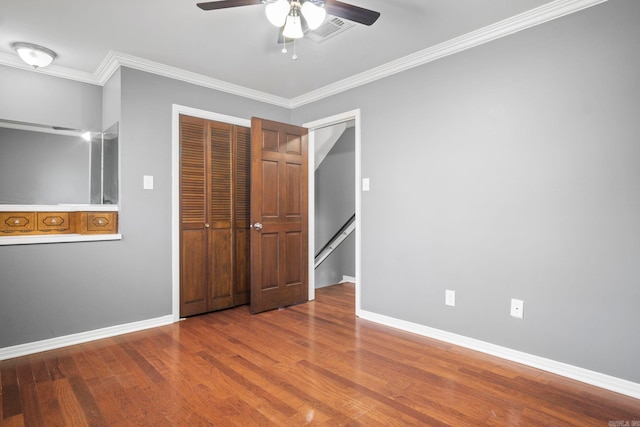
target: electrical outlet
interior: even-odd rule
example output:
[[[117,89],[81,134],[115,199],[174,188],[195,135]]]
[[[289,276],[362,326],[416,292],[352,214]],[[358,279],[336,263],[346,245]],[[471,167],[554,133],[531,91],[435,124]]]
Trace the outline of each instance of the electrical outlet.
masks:
[[[445,304],[448,306],[455,306],[455,291],[451,290],[445,290]]]
[[[524,301],[516,299],[512,299],[511,302],[511,316],[518,318],[523,318],[523,311]]]

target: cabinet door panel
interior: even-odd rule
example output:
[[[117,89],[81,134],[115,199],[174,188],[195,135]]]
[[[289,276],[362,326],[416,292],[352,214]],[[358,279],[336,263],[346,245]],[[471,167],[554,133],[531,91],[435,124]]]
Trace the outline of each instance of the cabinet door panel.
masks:
[[[4,234],[19,233],[28,233],[33,232],[36,228],[36,217],[35,212],[0,212],[0,232]]]
[[[230,229],[210,230],[209,237],[209,294],[208,311],[216,310],[231,307],[233,303],[232,284],[233,267],[232,250],[232,234]]]
[[[183,230],[181,234],[181,251],[180,298],[181,316],[189,316],[195,314],[203,313],[206,311],[207,301],[206,289],[203,285],[203,278],[206,277],[208,261],[207,259],[206,234],[203,230]]]

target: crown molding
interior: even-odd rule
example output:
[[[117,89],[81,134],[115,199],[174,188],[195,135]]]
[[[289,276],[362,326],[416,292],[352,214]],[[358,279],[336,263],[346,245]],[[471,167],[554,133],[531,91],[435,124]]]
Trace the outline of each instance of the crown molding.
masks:
[[[96,85],[100,85],[96,78],[94,73],[91,73],[53,65],[35,69],[22,61],[17,55],[9,54],[0,52],[0,65],[3,65],[32,72],[76,81]]]
[[[374,81],[460,52],[544,23],[590,7],[608,0],[557,0],[550,3],[458,37],[382,65],[323,87],[290,100],[290,108],[296,108],[345,91]]]
[[[608,0],[557,0],[552,2],[472,32],[344,79],[299,96],[290,99],[259,91],[145,59],[113,51],[109,52],[94,74],[52,65],[48,67],[35,70],[18,59],[16,55],[0,53],[0,64],[25,70],[102,86],[122,66],[159,75],[227,93],[286,108],[296,108],[357,87],[489,42],[602,3]]]
[[[112,51],[110,51],[96,72],[96,78],[103,86],[117,69],[122,66],[158,75],[216,90],[283,107],[290,108],[290,101],[286,98],[270,94],[209,77],[203,75],[134,56]]]

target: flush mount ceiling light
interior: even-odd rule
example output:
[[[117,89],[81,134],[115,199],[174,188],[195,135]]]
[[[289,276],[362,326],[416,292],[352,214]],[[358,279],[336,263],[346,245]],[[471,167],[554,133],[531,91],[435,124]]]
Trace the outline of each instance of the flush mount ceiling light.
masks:
[[[57,56],[55,52],[47,48],[35,44],[23,42],[16,42],[11,45],[23,61],[29,65],[33,66],[35,68],[45,67],[51,64]]]

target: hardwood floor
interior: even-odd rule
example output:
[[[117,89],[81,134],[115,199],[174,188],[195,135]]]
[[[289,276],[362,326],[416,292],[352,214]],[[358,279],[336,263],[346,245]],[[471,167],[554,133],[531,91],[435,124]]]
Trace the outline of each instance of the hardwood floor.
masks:
[[[361,425],[366,426],[443,425],[466,426],[476,425],[509,426],[539,425],[576,426],[640,425],[640,401],[635,399],[459,347],[377,325],[354,317],[354,287],[348,284],[316,290],[316,301],[251,317],[246,306],[187,319],[173,325],[0,362],[1,389],[0,426],[100,426],[111,425],[172,426]]]

